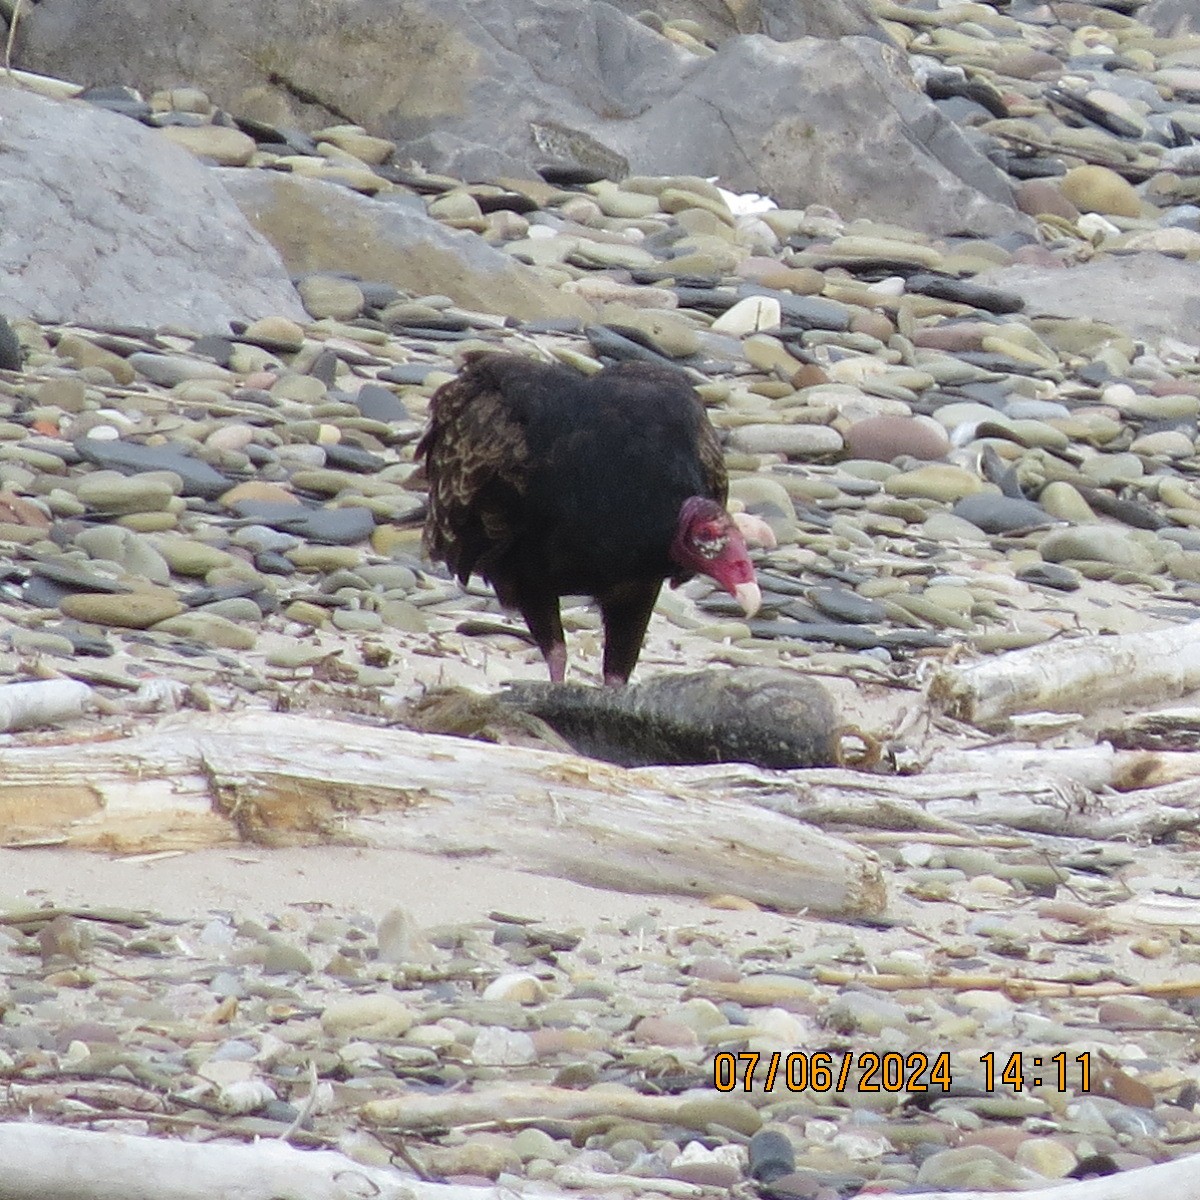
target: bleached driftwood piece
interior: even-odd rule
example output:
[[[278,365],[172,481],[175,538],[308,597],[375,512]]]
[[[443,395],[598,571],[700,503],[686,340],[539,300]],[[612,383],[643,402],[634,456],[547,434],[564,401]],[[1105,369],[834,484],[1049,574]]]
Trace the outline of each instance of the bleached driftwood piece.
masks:
[[[1165,746],[1178,750],[1200,750],[1200,707],[1193,704],[1168,707],[1130,714],[1119,723],[1101,731],[1101,736],[1122,747],[1150,750]]]
[[[337,841],[458,856],[477,855],[524,869],[626,891],[696,894],[731,892],[777,908],[863,915],[880,913],[886,901],[878,861],[855,845],[812,828],[885,830],[971,839],[983,827],[1076,837],[1152,837],[1200,827],[1200,754],[980,748],[940,760],[953,769],[912,776],[883,776],[842,769],[771,771],[740,764],[629,770],[576,756],[286,714],[177,715],[133,736],[0,747],[0,841],[9,846],[53,843],[129,852],[191,848],[247,840],[285,844]]]
[[[67,679],[50,679],[0,685],[0,733],[62,723],[79,718],[85,710],[92,695],[92,690],[87,684]]]
[[[1189,751],[1114,750],[1110,743],[1102,741],[1089,746],[1049,749],[1037,746],[991,746],[938,752],[926,764],[925,773],[931,777],[945,773],[970,772],[1012,782],[1038,776],[1095,791],[1112,788],[1121,791],[1129,791],[1200,778],[1200,753]]]
[[[984,728],[1000,725],[1012,714],[1037,710],[1089,713],[1109,705],[1141,706],[1179,697],[1200,687],[1200,620],[1154,632],[1108,636],[1093,636],[1051,642],[968,665],[952,665],[941,668],[932,680],[930,700],[952,716]]]
[[[511,1188],[464,1186],[426,1182],[379,1168],[363,1166],[334,1151],[299,1151],[279,1141],[262,1141],[249,1145],[186,1142],[80,1130],[28,1123],[0,1124],[0,1191],[7,1200],[222,1200],[268,1200],[303,1196],[305,1200],[499,1200],[520,1195]],[[1173,1161],[1088,1180],[1062,1183],[1019,1193],[1027,1200],[1141,1200],[1145,1194],[1159,1194],[1179,1200],[1200,1200],[1200,1157],[1190,1154]],[[907,1200],[995,1200],[996,1192],[911,1192]],[[592,1175],[578,1181],[591,1190],[628,1187],[628,1178]],[[538,1190],[539,1200],[565,1200],[565,1193]],[[668,1194],[678,1197],[699,1192],[687,1185],[673,1187]],[[500,1120],[513,1115],[499,1110],[491,1115]],[[646,1189],[658,1181],[639,1180]]]
[[[414,1132],[531,1118],[570,1121],[605,1116],[657,1123],[672,1124],[702,1132],[713,1118],[713,1090],[697,1088],[674,1095],[659,1096],[643,1094],[627,1086],[613,1085],[601,1088],[575,1089],[539,1083],[516,1083],[477,1087],[469,1091],[418,1094],[413,1093],[367,1102],[358,1110],[365,1121],[375,1127]],[[735,1093],[728,1098],[731,1106],[748,1103]]]
[[[926,764],[923,774],[927,776],[964,772],[1010,781],[1036,775],[1083,786],[1093,791],[1112,786],[1117,772],[1117,756],[1110,744],[1100,743],[1089,746],[1055,749],[1027,745],[991,746],[966,749],[952,748],[938,752]]]
[[[972,830],[995,828],[1058,836],[1110,839],[1160,837],[1172,832],[1200,829],[1200,779],[1192,775],[1169,783],[1123,792],[1105,790],[1101,795],[1055,768],[1056,751],[1044,751],[1044,765],[1021,773],[989,770],[985,755],[976,771],[959,770],[908,776],[875,775],[835,768],[774,773],[741,764],[670,768],[677,781],[700,791],[711,791],[831,830],[862,829],[906,831],[918,838],[923,834],[951,834],[969,838]],[[1144,770],[1146,782],[1155,783],[1154,763],[1138,765],[1164,756],[1133,754],[1112,755],[1114,786],[1124,769],[1130,777]],[[1200,766],[1200,755],[1186,755],[1191,761],[1188,766]]]
[[[775,908],[862,916],[882,913],[887,902],[879,861],[872,853],[792,819],[678,781],[667,768],[633,771],[566,754],[286,714],[244,713],[172,717],[143,733],[117,740],[0,748],[0,826],[9,845],[57,838],[67,844],[129,850],[184,848],[238,839],[280,844],[340,841],[459,857],[478,856],[521,869],[619,890],[698,895],[730,892]]]
[[[57,99],[71,99],[79,95],[84,90],[84,86],[53,77],[7,67],[0,75],[0,85],[21,87],[45,96]]]
[[[276,1200],[284,1196],[312,1200],[501,1200],[501,1189],[426,1183],[386,1169],[364,1166],[335,1151],[301,1151],[281,1141],[261,1141],[250,1145],[189,1142],[74,1129],[23,1122],[0,1123],[0,1194],[7,1200],[200,1200]]]

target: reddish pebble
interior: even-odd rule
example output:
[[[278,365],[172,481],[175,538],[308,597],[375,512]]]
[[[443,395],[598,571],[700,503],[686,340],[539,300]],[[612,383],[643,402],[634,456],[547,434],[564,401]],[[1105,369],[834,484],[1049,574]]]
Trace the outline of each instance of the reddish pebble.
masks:
[[[298,506],[303,503],[286,486],[272,482],[252,479],[236,484],[220,497],[221,504],[228,508],[240,501],[249,500],[293,504]]]
[[[885,314],[874,311],[865,311],[861,310],[855,312],[850,321],[850,331],[854,333],[862,333],[876,338],[886,344],[896,331],[895,325]]]
[[[1029,244],[1018,247],[1013,253],[1012,260],[1012,265],[1027,265],[1053,269],[1066,269],[1068,263],[1061,257],[1049,249],[1036,244]]]
[[[1005,52],[994,61],[993,68],[997,74],[1019,79],[1048,78],[1058,78],[1065,70],[1060,59],[1047,51],[1021,48]]]
[[[1177,394],[1200,395],[1200,380],[1190,380],[1172,376],[1163,379],[1148,381],[1147,387],[1152,394],[1161,396]]]
[[[1050,179],[1032,179],[1021,182],[1015,190],[1015,200],[1020,211],[1032,216],[1048,214],[1060,217],[1070,221],[1076,220],[1080,214],[1078,209],[1061,191],[1056,183]]]
[[[639,1021],[633,1031],[634,1040],[639,1043],[667,1047],[681,1047],[698,1045],[696,1032],[679,1022],[662,1017],[648,1016]]]
[[[789,381],[791,385],[798,390],[802,388],[830,382],[828,374],[818,364],[803,364],[798,370],[793,373]]]
[[[845,433],[846,450],[851,457],[878,461],[889,462],[900,456],[907,456],[928,461],[943,458],[949,448],[949,438],[944,428],[932,418],[921,416],[879,416],[865,419],[854,424]]]
[[[915,330],[912,336],[913,344],[924,348],[938,349],[954,352],[968,350],[981,350],[984,336],[995,335],[995,325],[977,321],[948,321],[937,325]]]
[[[701,958],[692,963],[686,972],[692,977],[708,981],[729,982],[738,982],[742,977],[740,972],[728,959],[712,958]]]
[[[604,1035],[592,1030],[551,1028],[543,1028],[529,1031],[529,1035],[539,1059],[564,1053],[581,1054],[600,1048],[604,1043]]]
[[[0,520],[6,523],[20,525],[38,529],[48,529],[53,523],[43,510],[31,501],[10,492],[0,492]]]
[[[993,1126],[964,1133],[959,1143],[960,1146],[986,1146],[1009,1158],[1014,1156],[1019,1146],[1033,1135],[1017,1127]]]
[[[741,260],[733,270],[736,275],[743,278],[758,280],[764,276],[778,273],[782,267],[778,260],[772,257],[754,255]]]

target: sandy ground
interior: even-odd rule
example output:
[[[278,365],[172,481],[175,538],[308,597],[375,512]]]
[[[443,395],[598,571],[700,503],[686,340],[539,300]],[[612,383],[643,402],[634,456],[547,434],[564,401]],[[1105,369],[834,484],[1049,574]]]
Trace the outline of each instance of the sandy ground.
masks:
[[[494,866],[475,860],[452,861],[398,850],[319,847],[272,850],[215,849],[151,857],[119,858],[91,852],[53,849],[0,850],[0,902],[7,906],[113,906],[152,910],[165,916],[195,918],[216,910],[259,919],[293,905],[323,905],[380,918],[395,906],[405,908],[421,926],[474,921],[496,911],[561,925],[593,925],[603,917],[619,923],[639,914],[653,913],[661,925],[703,924],[723,932],[771,936],[793,930],[797,920],[765,912],[725,912],[686,898],[622,894]]]

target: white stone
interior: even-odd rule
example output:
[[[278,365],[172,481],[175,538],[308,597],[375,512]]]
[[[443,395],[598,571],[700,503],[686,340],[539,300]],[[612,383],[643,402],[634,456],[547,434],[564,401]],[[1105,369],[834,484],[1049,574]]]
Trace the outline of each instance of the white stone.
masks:
[[[740,336],[780,327],[782,313],[780,303],[775,297],[763,296],[751,296],[740,300],[714,321],[710,328],[712,332]]]
[[[528,1064],[536,1061],[537,1053],[533,1042],[528,1034],[499,1027],[488,1026],[480,1029],[473,1044],[471,1055],[473,1062],[479,1066],[507,1066]]]
[[[795,424],[789,425],[764,423],[741,426],[733,431],[730,437],[730,447],[752,453],[778,453],[790,458],[823,455],[840,451],[844,445],[839,431],[824,425]]]
[[[482,994],[482,999],[486,1001],[505,1001],[523,1004],[534,1004],[544,999],[545,993],[541,981],[529,972],[508,972],[498,976],[487,985]]]

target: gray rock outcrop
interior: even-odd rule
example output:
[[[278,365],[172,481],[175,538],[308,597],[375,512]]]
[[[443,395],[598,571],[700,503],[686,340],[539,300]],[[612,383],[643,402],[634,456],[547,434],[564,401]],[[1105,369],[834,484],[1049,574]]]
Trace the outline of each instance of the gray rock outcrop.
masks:
[[[68,0],[42,0],[20,23],[20,66],[60,73],[84,82],[131,81],[146,90],[201,79],[215,100],[235,114],[249,110],[308,127],[349,120],[396,141],[400,155],[468,180],[527,175],[547,161],[588,159],[589,139],[635,172],[710,174],[739,189],[769,192],[784,206],[825,202],[849,216],[887,217],[936,233],[967,231],[985,235],[1033,227],[1012,206],[1008,183],[915,86],[901,53],[870,38],[774,40],[762,33],[725,37],[715,54],[694,54],[607,3],[554,0],[336,0],[317,6],[270,0],[255,5],[251,21],[235,0],[102,0],[83,6]],[[766,29],[795,33],[787,5],[764,3],[731,7]],[[846,19],[856,26],[865,15],[856,7]],[[831,17],[812,26],[835,26]]]
[[[0,210],[4,215],[0,244],[0,315],[92,324],[178,324],[201,332],[224,331],[231,319],[250,320],[273,313],[302,319],[303,310],[283,264],[268,242],[252,229],[210,170],[162,137],[130,121],[80,102],[51,100],[8,86],[0,86],[0,119],[3,125],[4,170],[0,176]]]

